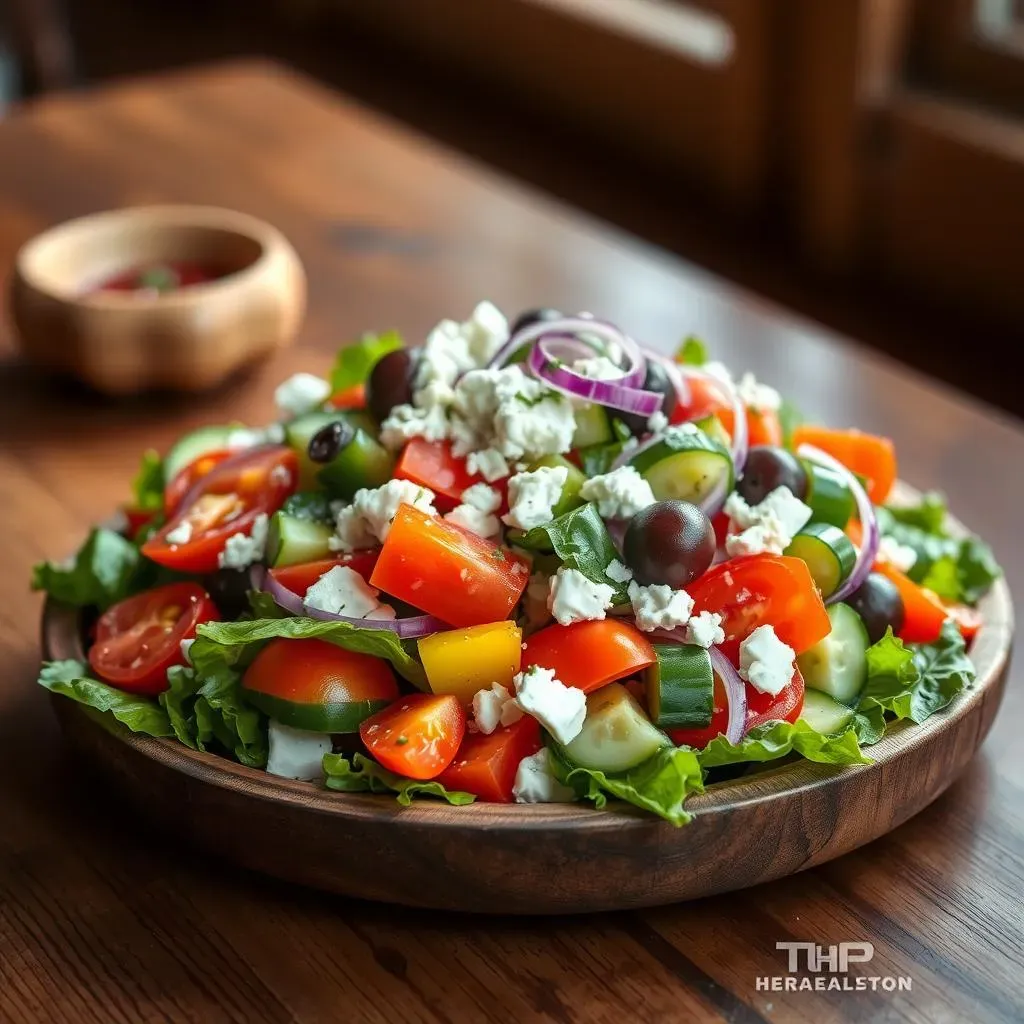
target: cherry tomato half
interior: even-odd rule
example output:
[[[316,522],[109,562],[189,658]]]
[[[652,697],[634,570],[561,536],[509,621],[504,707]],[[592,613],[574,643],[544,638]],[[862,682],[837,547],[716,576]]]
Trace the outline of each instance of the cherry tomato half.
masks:
[[[198,481],[209,474],[217,465],[234,455],[238,454],[237,450],[227,449],[218,449],[201,455],[179,472],[166,486],[164,498],[165,517],[171,517]]]
[[[249,535],[258,516],[273,514],[295,489],[298,479],[298,461],[295,452],[283,445],[252,449],[221,462],[201,478],[166,525],[142,546],[142,554],[159,564],[181,571],[199,573],[214,572],[218,567],[218,559],[229,537],[237,533]],[[188,537],[177,542],[171,539],[185,523]]]
[[[465,734],[466,715],[458,699],[452,695],[434,695],[421,693],[400,698],[384,710],[364,720],[359,727],[360,738],[377,761],[390,770],[413,779],[430,779],[436,777],[452,762]]]
[[[793,676],[790,681],[778,694],[763,693],[746,683],[747,710],[746,731],[771,721],[780,721],[795,722],[802,712],[805,688],[804,680],[798,668],[794,668]]]
[[[195,583],[178,583],[164,586],[136,595],[112,606],[99,618],[95,630],[95,641],[87,654],[90,665],[98,677],[125,691],[153,695],[167,688],[166,674],[169,667],[186,663],[181,651],[181,641],[194,638],[198,624],[220,618],[216,607],[206,592]]]

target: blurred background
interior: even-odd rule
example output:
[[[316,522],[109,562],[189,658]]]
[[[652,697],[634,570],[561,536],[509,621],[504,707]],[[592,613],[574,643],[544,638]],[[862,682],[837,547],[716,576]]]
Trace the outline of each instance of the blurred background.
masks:
[[[1019,414],[1024,404],[1013,374],[1004,372],[1024,333],[1024,2],[1013,0],[381,0],[0,0],[0,93],[5,104],[45,92],[236,56],[264,55],[281,60],[471,155],[778,301]]]

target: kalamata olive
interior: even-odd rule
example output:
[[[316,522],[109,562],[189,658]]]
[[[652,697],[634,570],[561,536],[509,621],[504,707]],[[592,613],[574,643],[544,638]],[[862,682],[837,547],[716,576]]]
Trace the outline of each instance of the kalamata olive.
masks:
[[[328,424],[315,433],[310,440],[307,451],[310,460],[315,463],[326,464],[332,462],[337,456],[353,439],[355,435],[355,430],[350,423],[344,420],[337,420]]]
[[[896,585],[884,575],[877,573],[869,573],[864,583],[845,600],[862,618],[870,640],[873,644],[878,641],[885,635],[887,627],[891,626],[894,633],[899,633],[904,623],[905,611],[902,598]]]
[[[670,419],[678,400],[676,390],[663,364],[659,361],[648,359],[644,381],[642,386],[646,390],[658,392],[664,396],[659,410]],[[647,433],[648,417],[612,410],[612,416],[621,420],[635,436]]]
[[[805,498],[808,488],[807,473],[800,461],[791,453],[784,449],[772,446],[756,446],[750,449],[737,490],[742,497],[751,505],[759,504],[767,495],[780,486],[787,487],[799,500]]]
[[[248,592],[253,586],[251,575],[249,569],[222,568],[204,578],[204,586],[220,612],[225,619],[234,619],[244,612],[249,611]]]
[[[373,367],[367,385],[367,407],[378,422],[383,422],[395,406],[412,403],[413,383],[419,358],[419,350],[402,348],[386,354]]]
[[[655,503],[634,516],[625,532],[623,552],[625,560],[637,582],[643,585],[667,584],[674,589],[683,588],[703,574],[711,564],[716,550],[716,537],[710,520],[698,506],[680,500],[666,500]]]
[[[565,314],[558,310],[550,308],[538,308],[524,311],[515,319],[510,328],[510,336],[527,327],[540,322],[553,321],[565,318]]]

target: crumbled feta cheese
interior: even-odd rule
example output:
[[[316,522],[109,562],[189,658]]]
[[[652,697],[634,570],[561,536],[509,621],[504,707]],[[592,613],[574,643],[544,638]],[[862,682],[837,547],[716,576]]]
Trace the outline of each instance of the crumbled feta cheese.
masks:
[[[469,319],[461,324],[451,320],[442,320],[429,334],[424,344],[417,370],[415,384],[419,390],[438,380],[450,386],[465,372],[485,365],[493,356],[508,337],[508,324],[502,313],[491,302],[483,301],[477,305]]]
[[[509,324],[503,313],[490,301],[484,300],[477,304],[469,320],[463,323],[462,332],[468,343],[470,354],[477,366],[484,366],[494,357],[501,346],[509,337]]]
[[[605,575],[614,582],[619,583],[628,583],[633,577],[633,571],[617,559],[613,559],[608,565],[605,570]]]
[[[354,618],[394,618],[394,610],[378,600],[379,591],[371,586],[350,567],[338,565],[333,567],[323,574],[308,588],[304,600],[304,607]]]
[[[260,513],[254,520],[249,534],[238,532],[228,537],[224,549],[218,554],[218,565],[223,568],[243,569],[260,560],[264,556],[268,532],[268,518],[266,514]]]
[[[552,771],[550,755],[548,748],[544,747],[535,753],[523,759],[518,766],[513,789],[513,797],[517,803],[558,803],[571,802],[576,799],[575,792],[556,778]]]
[[[537,719],[559,743],[568,744],[581,732],[586,715],[586,697],[582,690],[575,687],[568,687],[556,678],[552,670],[534,665],[513,677],[517,704],[525,713]]]
[[[403,404],[393,407],[386,419],[382,422],[379,437],[382,444],[391,451],[399,451],[411,438],[420,437],[432,442],[446,439],[449,431],[446,408],[440,404],[424,409],[407,404]]]
[[[506,459],[497,449],[488,448],[470,453],[467,457],[466,462],[467,471],[472,475],[479,475],[490,484],[509,476],[510,470]]]
[[[166,534],[164,539],[168,544],[175,545],[186,544],[191,540],[193,529],[190,520],[183,520],[180,524]]]
[[[279,423],[273,423],[264,428],[252,428],[239,427],[230,431],[225,441],[225,447],[232,449],[243,449],[268,444],[283,444],[285,437],[284,426]]]
[[[332,741],[329,735],[295,729],[270,719],[268,726],[268,756],[266,772],[279,777],[303,781],[315,781],[321,777],[323,756],[332,751]]]
[[[585,377],[596,380],[616,380],[623,376],[623,370],[606,356],[594,356],[575,360],[572,365],[572,370]]]
[[[298,373],[287,379],[276,388],[274,394],[275,403],[282,415],[287,418],[294,418],[305,414],[321,406],[331,394],[331,387],[328,381],[308,373]]]
[[[719,644],[724,643],[725,635],[722,626],[722,617],[716,613],[705,611],[690,618],[686,626],[685,639],[686,643],[700,646],[706,648]]]
[[[195,643],[195,638],[180,640],[180,649],[181,655],[187,664],[192,665],[190,653],[192,645]]]
[[[502,519],[507,525],[526,531],[552,521],[553,509],[560,499],[568,476],[568,469],[564,466],[551,467],[541,467],[531,472],[519,473],[510,479],[508,487],[509,511]]]
[[[495,488],[491,487],[484,483],[477,483],[463,491],[461,497],[462,502],[487,513],[495,513],[502,503],[501,493]]]
[[[401,504],[409,504],[430,515],[435,515],[434,492],[411,481],[394,478],[380,487],[373,489],[362,488],[356,492],[351,505],[341,510],[336,516],[336,534],[328,540],[332,550],[350,551],[373,546],[378,541],[382,543],[386,540],[392,522]]]
[[[494,418],[495,445],[508,458],[537,458],[551,454],[561,454],[570,451],[576,428],[573,406],[568,399],[537,381],[528,379],[522,391],[512,397],[502,399]]]
[[[725,544],[727,553],[731,556],[765,553],[781,554],[789,545],[796,534],[811,518],[812,510],[786,487],[780,486],[773,490],[758,505],[750,506],[737,491],[731,494],[726,502],[724,509],[730,520],[730,531]]]
[[[879,544],[878,557],[888,562],[900,571],[905,573],[911,571],[917,560],[917,552],[911,547],[903,544],[891,537],[881,537]]]
[[[608,473],[592,477],[584,482],[580,491],[581,497],[588,501],[596,502],[601,515],[606,518],[627,519],[655,502],[655,497],[649,484],[632,465],[624,465]]]
[[[653,434],[658,434],[665,430],[668,425],[668,418],[662,410],[656,410],[649,418],[647,422],[647,431]]]
[[[741,378],[737,387],[738,395],[747,407],[757,412],[775,412],[781,407],[781,397],[778,391],[767,385],[758,382],[753,373],[747,372]]]
[[[508,726],[519,720],[524,713],[506,687],[494,681],[489,689],[482,689],[475,694],[472,701],[473,716],[477,729],[484,734],[492,734],[499,726]]]
[[[472,505],[464,503],[457,506],[450,512],[444,515],[444,519],[486,539],[496,538],[500,537],[501,525],[497,517]]]
[[[782,554],[792,540],[790,536],[784,533],[777,523],[766,523],[752,526],[737,534],[728,535],[725,544],[726,553],[731,557],[737,557],[761,554]]]
[[[615,589],[607,584],[594,583],[578,570],[561,566],[551,579],[548,602],[550,611],[557,622],[564,626],[574,622],[605,619],[606,611],[612,607]]]
[[[685,590],[674,590],[668,585],[641,586],[634,581],[629,584],[627,592],[631,602],[637,627],[641,630],[648,632],[658,629],[670,630],[687,623],[692,612],[694,601]]]
[[[771,625],[762,625],[756,629],[740,644],[739,653],[740,660],[739,675],[761,693],[776,695],[789,684],[793,676],[794,650],[779,639]]]

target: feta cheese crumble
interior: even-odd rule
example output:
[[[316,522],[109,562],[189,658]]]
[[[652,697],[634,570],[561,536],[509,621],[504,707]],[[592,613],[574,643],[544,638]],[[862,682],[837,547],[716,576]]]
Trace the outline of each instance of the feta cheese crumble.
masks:
[[[722,626],[722,617],[716,613],[705,611],[690,618],[686,626],[685,642],[707,648],[724,643],[725,635]]]
[[[617,583],[628,583],[633,577],[633,571],[617,559],[612,560],[605,569],[605,573],[606,577]]]
[[[188,543],[191,539],[193,531],[192,525],[189,520],[183,520],[180,524],[166,534],[164,540],[171,545],[178,545]]]
[[[267,541],[269,520],[266,514],[260,513],[254,520],[249,534],[238,532],[229,536],[222,551],[218,554],[218,565],[222,568],[243,569],[263,558]]]
[[[793,675],[794,650],[779,639],[771,625],[762,625],[756,629],[740,644],[739,653],[740,660],[739,675],[761,693],[776,695],[788,685]]]
[[[380,487],[373,489],[362,488],[356,492],[352,504],[341,509],[336,516],[336,534],[328,540],[331,550],[348,552],[374,546],[378,541],[384,543],[400,504],[409,504],[430,515],[437,514],[433,503],[435,495],[431,490],[408,480],[393,479]]]
[[[743,374],[737,386],[737,393],[746,406],[756,412],[776,412],[781,406],[781,395],[777,390],[769,386],[758,382],[753,373],[749,372]]]
[[[225,442],[225,447],[232,449],[243,449],[268,444],[282,444],[286,438],[283,425],[279,423],[273,423],[264,428],[252,428],[238,427],[230,431]]]
[[[461,500],[464,504],[469,505],[486,513],[493,513],[500,507],[502,499],[501,494],[497,489],[484,483],[478,483],[471,486],[462,492]]]
[[[480,475],[487,483],[493,483],[509,476],[510,469],[506,460],[500,451],[492,447],[469,453],[466,460],[467,471],[472,475]]]
[[[303,605],[308,609],[312,609],[353,618],[395,618],[394,609],[378,600],[379,591],[368,584],[357,572],[346,566],[334,566],[322,575],[307,589]]]
[[[521,719],[523,712],[507,688],[498,682],[493,682],[489,689],[481,689],[473,696],[472,707],[474,721],[479,732],[490,735],[500,726],[508,726]]]
[[[900,571],[906,573],[912,569],[917,560],[917,552],[912,548],[899,542],[893,538],[888,536],[880,538],[878,554],[879,558],[888,562]]]
[[[588,501],[596,502],[601,516],[605,518],[628,519],[655,502],[655,497],[649,483],[630,465],[624,465],[608,473],[592,477],[585,481],[580,490],[581,497]]]
[[[812,510],[786,487],[780,485],[755,506],[749,505],[738,492],[731,493],[723,509],[731,521],[725,545],[727,553],[731,556],[765,553],[782,554],[796,535],[811,518]]]
[[[647,422],[647,429],[649,433],[656,434],[663,432],[667,427],[669,422],[667,417],[664,412],[660,410],[656,410],[649,418]]]
[[[544,747],[535,753],[523,759],[518,766],[513,788],[513,797],[517,803],[556,803],[571,802],[576,799],[575,792],[556,778],[553,774],[549,750]]]
[[[331,387],[328,381],[308,373],[298,373],[284,381],[275,389],[274,396],[275,403],[282,416],[291,419],[301,416],[320,407],[331,394]]]
[[[499,538],[501,531],[501,524],[496,516],[467,503],[456,506],[451,512],[444,514],[444,519],[486,539]]]
[[[614,588],[606,584],[594,583],[578,570],[561,566],[550,580],[548,607],[556,621],[564,627],[575,622],[605,619],[607,610],[613,606]]]
[[[575,360],[572,364],[572,370],[585,377],[596,380],[615,380],[623,377],[623,371],[618,365],[606,356],[594,356]]]
[[[581,732],[586,715],[586,697],[582,690],[575,687],[568,687],[556,678],[552,670],[533,665],[513,677],[517,703],[523,712],[535,718],[559,743],[568,744]]]
[[[502,519],[507,525],[526,531],[552,521],[554,507],[560,499],[568,476],[568,469],[564,466],[552,467],[541,467],[530,472],[518,473],[510,479],[508,489],[509,511]]]
[[[694,602],[690,595],[684,590],[675,590],[667,585],[641,586],[634,581],[629,584],[627,592],[631,602],[637,627],[642,631],[649,632],[658,629],[670,630],[687,623],[691,615]]]
[[[321,778],[323,756],[332,751],[332,741],[329,735],[295,729],[270,719],[268,726],[268,759],[266,769],[267,773],[284,778],[302,781],[314,781]]]

